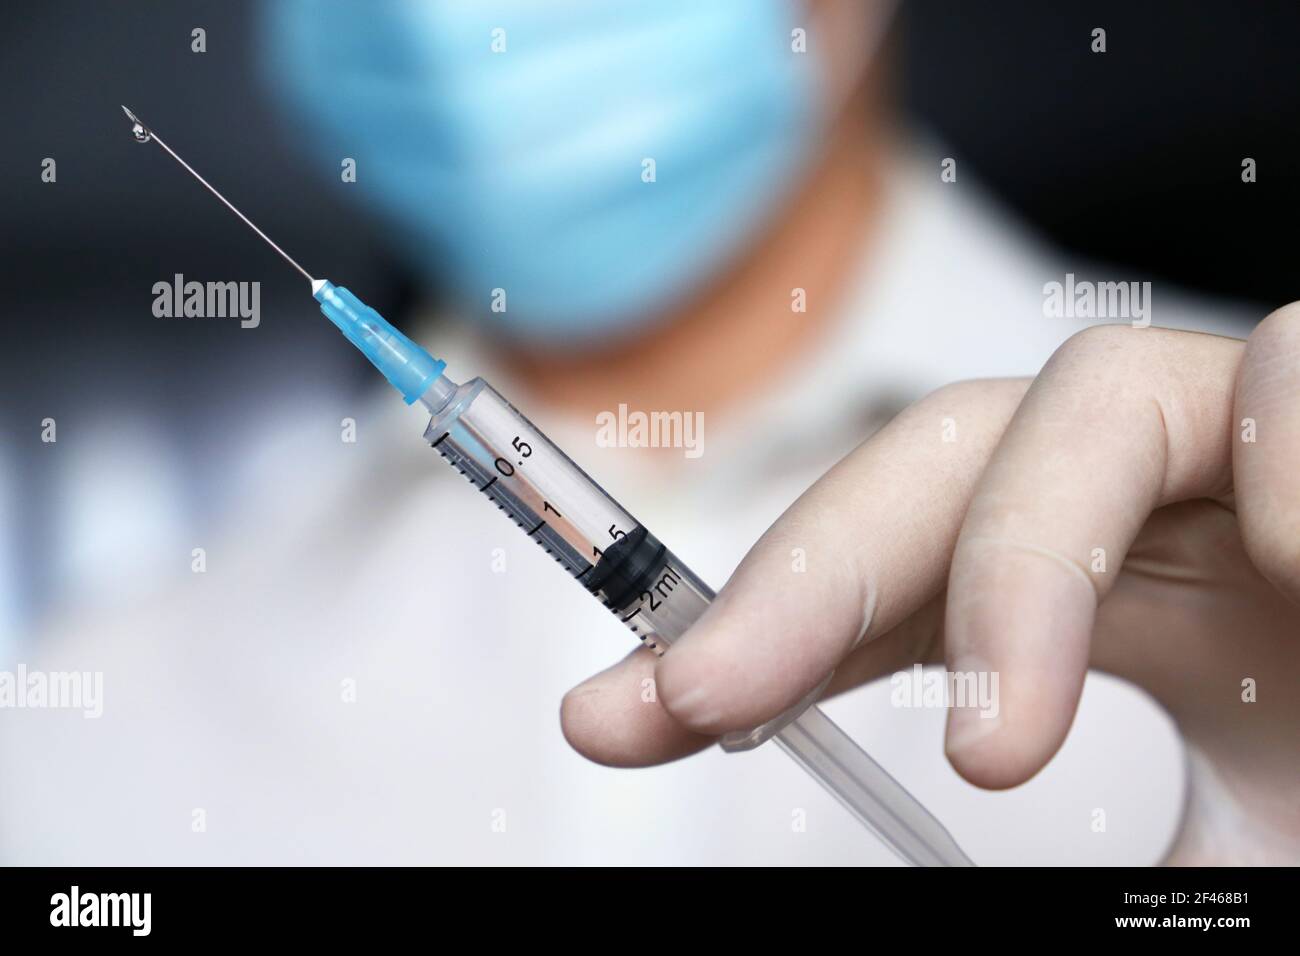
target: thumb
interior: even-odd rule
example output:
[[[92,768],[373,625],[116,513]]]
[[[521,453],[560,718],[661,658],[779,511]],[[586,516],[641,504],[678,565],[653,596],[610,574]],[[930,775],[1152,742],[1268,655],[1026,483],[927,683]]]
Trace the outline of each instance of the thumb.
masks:
[[[817,508],[813,500],[803,500],[760,539],[706,613],[657,663],[656,680],[664,706],[677,721],[693,732],[714,735],[755,726],[793,705],[820,684],[865,633],[872,619],[878,590],[873,576],[859,574],[857,562],[837,548],[838,527],[833,515]]]

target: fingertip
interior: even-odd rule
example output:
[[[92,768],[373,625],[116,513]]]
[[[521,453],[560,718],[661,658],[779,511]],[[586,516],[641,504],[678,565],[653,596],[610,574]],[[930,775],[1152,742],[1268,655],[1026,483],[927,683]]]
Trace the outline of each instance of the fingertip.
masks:
[[[1005,789],[1025,783],[1046,765],[1062,745],[1072,723],[1086,673],[1096,606],[1095,592],[1083,572],[1068,561],[1044,549],[1030,549],[1000,540],[970,542],[954,564],[945,624],[949,658],[949,710],[944,751],[955,770],[968,782],[986,789]]]
[[[995,692],[990,696],[981,694],[973,705],[950,707],[945,735],[945,755],[958,774],[977,787],[993,790],[1008,789],[1027,782],[1046,766],[1063,745],[1072,724],[1082,686],[1082,676],[1076,681],[1062,670],[1047,674],[1042,667],[1019,665],[985,673],[996,674],[998,679],[989,681]],[[967,672],[956,670],[958,681]]]
[[[965,724],[955,728],[950,720],[945,739],[945,754],[950,764],[963,779],[975,786],[990,790],[1001,790],[1016,787],[1032,778],[1044,767],[1059,745],[1044,748],[1042,739],[1028,740],[1003,724],[1000,718],[993,718],[986,724]]]

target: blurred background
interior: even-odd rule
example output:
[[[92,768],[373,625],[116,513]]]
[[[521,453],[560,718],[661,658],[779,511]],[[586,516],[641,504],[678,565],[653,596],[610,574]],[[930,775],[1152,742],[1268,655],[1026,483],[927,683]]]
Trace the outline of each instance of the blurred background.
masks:
[[[280,355],[290,350],[300,358],[301,388],[364,388],[372,372],[312,316],[296,275],[152,146],[145,156],[123,128],[119,103],[130,105],[298,260],[327,275],[342,276],[396,323],[424,290],[398,267],[379,227],[345,201],[335,162],[315,157],[292,139],[293,126],[272,110],[258,60],[256,4],[241,2],[138,2],[126,7],[85,1],[31,7],[1,38],[4,112],[18,141],[0,156],[3,261],[11,324],[23,346],[3,353],[6,493],[24,504],[9,515],[21,561],[9,558],[4,617],[14,633],[51,603],[79,590],[53,529],[54,496],[62,494],[52,458],[23,438],[35,420],[106,402],[181,454],[180,474],[158,477],[178,499],[173,514],[148,521],[212,521],[229,499],[229,485],[198,462],[220,454],[221,430],[194,425],[239,417],[277,386]],[[1296,296],[1291,248],[1273,240],[1279,218],[1300,199],[1300,180],[1281,174],[1295,145],[1300,89],[1288,80],[1300,10],[1294,3],[1053,3],[1000,0],[974,5],[934,0],[908,0],[900,5],[891,40],[906,115],[1026,221],[1059,246],[1201,290],[1275,306]],[[142,302],[153,296],[137,277],[175,274],[259,276],[265,324],[252,336],[220,323],[138,321]],[[1109,29],[1109,50],[1099,57],[1078,41],[1097,24]],[[1243,191],[1239,163],[1246,154],[1259,162],[1259,181]],[[192,26],[204,25],[212,42],[203,56],[189,51]],[[57,187],[40,182],[40,159],[58,159]],[[331,233],[347,209],[347,234]]]
[[[270,441],[307,409],[332,424],[375,388],[373,370],[322,321],[298,277],[156,148],[134,143],[118,104],[127,104],[309,270],[344,281],[400,327],[417,310],[436,310],[440,292],[409,272],[366,207],[367,177],[343,185],[336,157],[309,150],[267,91],[257,3],[227,1],[110,3],[49,0],[12,15],[0,38],[0,102],[12,139],[0,156],[0,247],[10,344],[0,354],[0,668],[31,656],[49,621],[91,606],[100,614],[142,599],[158,586],[161,563],[206,537],[261,488],[253,430]],[[1300,199],[1300,179],[1287,174],[1299,140],[1300,88],[1293,80],[1300,5],[1283,0],[1250,4],[904,0],[892,24],[885,53],[908,127],[938,155],[958,157],[963,181],[975,181],[1044,242],[1071,258],[1112,262],[1117,275],[1151,277],[1206,295],[1238,300],[1257,315],[1296,297],[1293,249],[1276,241],[1277,224]],[[229,321],[166,321],[151,317],[152,282],[176,273],[195,278],[238,276],[262,281],[262,326],[252,333]],[[59,452],[35,439],[45,417],[58,421]],[[1097,25],[1109,33],[1105,56],[1090,54],[1086,36]],[[1258,183],[1243,189],[1239,165],[1245,155],[1257,159]],[[190,30],[206,29],[207,52],[191,53]],[[57,184],[40,180],[44,157],[57,159]],[[9,837],[10,856],[34,861],[32,848]]]

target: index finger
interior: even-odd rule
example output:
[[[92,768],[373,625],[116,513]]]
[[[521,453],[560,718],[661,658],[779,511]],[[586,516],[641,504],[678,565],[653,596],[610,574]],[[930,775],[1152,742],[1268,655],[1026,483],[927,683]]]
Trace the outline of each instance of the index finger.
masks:
[[[944,637],[949,668],[956,673],[998,674],[998,710],[955,707],[949,712],[947,751],[956,769],[974,783],[992,788],[1018,785],[1038,771],[1059,748],[1071,724],[1087,668],[1097,603],[1108,593],[1134,539],[1154,508],[1191,498],[1224,496],[1232,487],[1231,427],[1234,381],[1244,346],[1240,340],[1152,328],[1100,326],[1074,336],[1054,355],[1027,394],[980,481],[955,550],[949,585]]]

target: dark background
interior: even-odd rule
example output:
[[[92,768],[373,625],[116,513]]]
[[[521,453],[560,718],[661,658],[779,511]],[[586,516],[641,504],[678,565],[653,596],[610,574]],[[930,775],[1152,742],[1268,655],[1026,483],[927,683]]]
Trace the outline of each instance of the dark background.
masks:
[[[946,151],[1061,246],[1214,292],[1278,303],[1296,296],[1291,247],[1271,238],[1300,195],[1300,176],[1293,175],[1300,97],[1296,66],[1300,5],[1295,2],[1037,2],[1033,0],[903,0],[893,32],[906,111],[947,142]],[[156,149],[134,144],[117,104],[127,103],[311,270],[342,276],[381,300],[402,295],[376,229],[357,232],[356,210],[342,206],[337,171],[297,151],[266,99],[257,66],[254,2],[68,2],[64,0],[10,14],[0,42],[0,99],[11,141],[0,154],[1,243],[10,328],[20,330],[28,351],[4,356],[5,377],[20,369],[26,387],[65,383],[40,366],[88,337],[103,347],[131,336],[129,354],[147,352],[172,366],[178,339],[240,348],[239,336],[197,323],[115,325],[106,313],[139,307],[139,275],[264,273],[263,294],[298,294],[298,279]],[[267,336],[296,343],[334,333],[321,323],[267,323],[256,351],[264,353]],[[1249,154],[1259,162],[1259,181],[1248,188],[1240,182],[1240,160]],[[58,161],[58,185],[40,182],[40,160],[49,155]],[[1097,25],[1108,30],[1108,53],[1091,54],[1089,33]],[[208,53],[190,53],[189,30],[207,28]]]
[[[301,382],[361,388],[373,373],[319,316],[299,277],[155,147],[136,145],[118,105],[125,102],[314,274],[339,277],[398,324],[417,287],[391,264],[379,231],[343,203],[337,167],[295,149],[290,126],[274,116],[259,75],[255,4],[244,2],[82,2],[11,6],[0,34],[0,108],[9,138],[0,156],[0,247],[7,337],[0,358],[0,436],[11,452],[2,459],[24,500],[22,595],[36,607],[42,602],[41,526],[49,464],[32,450],[31,430],[45,415],[74,420],[78,404],[108,402],[144,409],[197,462],[207,417],[254,414],[273,397],[287,357]],[[1046,2],[1039,0],[904,0],[892,33],[906,113],[945,143],[944,151],[1059,246],[1199,290],[1255,300],[1265,309],[1300,296],[1287,225],[1300,193],[1295,164],[1300,97],[1295,53],[1300,34],[1300,3]],[[151,283],[180,271],[189,277],[238,276],[262,281],[262,326],[255,335],[241,334],[236,322],[140,322],[152,302]],[[223,506],[220,491],[197,466],[190,482],[195,510],[210,513]],[[58,160],[58,184],[40,182],[42,158]],[[1108,53],[1090,53],[1090,31],[1106,28]],[[207,29],[207,53],[190,52],[190,29]],[[1241,183],[1241,159],[1256,158],[1259,182]]]

